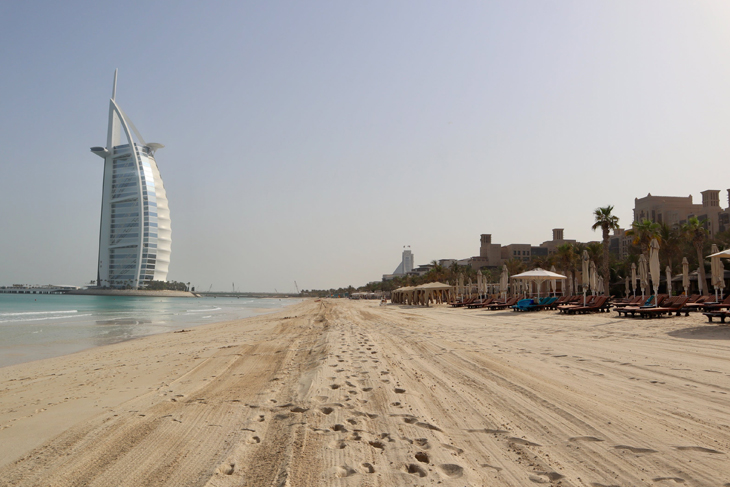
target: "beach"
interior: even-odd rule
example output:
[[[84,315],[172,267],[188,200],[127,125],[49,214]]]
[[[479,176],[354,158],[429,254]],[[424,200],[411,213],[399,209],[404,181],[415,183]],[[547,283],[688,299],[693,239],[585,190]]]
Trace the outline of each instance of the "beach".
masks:
[[[551,311],[529,313],[389,305],[380,307],[377,301],[307,300],[273,313],[160,334],[80,351],[74,354],[0,368],[0,485],[105,486],[320,486],[488,485],[519,486],[538,484],[597,487],[655,485],[730,486],[730,327],[708,322],[701,314],[650,320],[617,318],[615,312],[567,317]]]

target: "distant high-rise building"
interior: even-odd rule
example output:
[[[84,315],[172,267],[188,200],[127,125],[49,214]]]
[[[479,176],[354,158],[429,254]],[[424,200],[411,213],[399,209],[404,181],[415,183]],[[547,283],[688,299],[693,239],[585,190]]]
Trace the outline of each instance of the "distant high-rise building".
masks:
[[[155,143],[146,143],[131,121],[115,101],[117,80],[117,72],[115,71],[113,89],[109,107],[107,147],[92,147],[91,151],[104,159],[104,171],[99,246],[97,286],[119,288],[130,287],[136,289],[153,280],[164,282],[167,278],[171,248],[171,236],[170,215],[166,194],[154,156],[156,150],[165,146]]]
[[[395,275],[404,275],[414,270],[414,257],[409,247],[403,250],[402,255],[402,261],[393,273]]]

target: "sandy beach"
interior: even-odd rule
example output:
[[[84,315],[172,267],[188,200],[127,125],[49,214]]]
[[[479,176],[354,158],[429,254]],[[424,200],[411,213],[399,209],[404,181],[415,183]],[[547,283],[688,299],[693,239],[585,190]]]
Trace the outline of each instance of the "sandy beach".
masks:
[[[520,313],[443,308],[416,308],[343,300],[306,301],[278,312],[239,321],[200,326],[189,331],[157,335],[59,357],[0,369],[0,485],[25,486],[272,486],[367,485],[524,486],[538,484],[591,487],[660,485],[730,486],[730,327],[707,323],[703,315],[649,320],[616,318],[615,313],[565,317],[554,312]]]

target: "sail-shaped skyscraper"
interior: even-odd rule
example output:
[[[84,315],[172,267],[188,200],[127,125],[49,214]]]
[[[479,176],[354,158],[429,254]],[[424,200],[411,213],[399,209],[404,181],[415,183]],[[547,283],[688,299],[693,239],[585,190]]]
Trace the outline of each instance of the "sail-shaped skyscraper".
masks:
[[[154,156],[156,150],[165,146],[155,143],[146,143],[134,125],[116,102],[117,74],[115,70],[113,89],[109,107],[107,147],[92,147],[91,151],[104,159],[104,169],[99,248],[97,286],[102,287],[138,289],[150,281],[165,281],[167,277],[171,250],[171,235],[170,214],[165,190]]]

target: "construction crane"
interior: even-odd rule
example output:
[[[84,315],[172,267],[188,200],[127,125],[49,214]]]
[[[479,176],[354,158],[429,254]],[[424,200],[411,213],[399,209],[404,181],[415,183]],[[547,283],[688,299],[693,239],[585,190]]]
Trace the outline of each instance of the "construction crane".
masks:
[[[294,282],[297,293],[298,294],[300,294],[300,292],[298,288],[297,282],[295,280]]]

